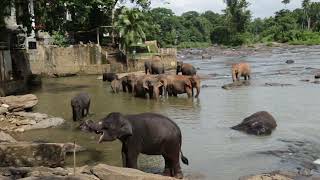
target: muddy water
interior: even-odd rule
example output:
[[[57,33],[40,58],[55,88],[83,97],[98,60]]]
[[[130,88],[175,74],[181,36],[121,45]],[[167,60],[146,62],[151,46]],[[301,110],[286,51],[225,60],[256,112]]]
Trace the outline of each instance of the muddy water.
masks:
[[[186,60],[199,68],[198,72],[208,78],[201,83],[209,87],[202,89],[199,99],[190,100],[184,96],[157,101],[135,98],[123,93],[115,95],[111,93],[110,85],[96,80],[96,76],[53,79],[46,79],[41,90],[34,92],[41,100],[35,110],[64,118],[68,121],[61,128],[32,131],[16,136],[18,139],[38,141],[61,142],[71,142],[75,141],[89,150],[78,155],[77,165],[90,164],[101,162],[121,166],[120,147],[120,142],[97,144],[97,137],[93,134],[81,132],[77,129],[78,123],[73,123],[70,106],[70,99],[77,93],[83,91],[90,92],[92,99],[91,115],[87,118],[96,120],[114,111],[125,113],[158,112],[168,116],[178,123],[182,131],[183,139],[183,152],[189,158],[190,166],[183,165],[183,172],[191,179],[220,179],[225,180],[236,179],[243,175],[280,169],[294,171],[298,168],[312,168],[314,173],[320,173],[311,162],[320,157],[320,115],[319,111],[320,103],[319,95],[320,84],[299,81],[303,79],[313,79],[314,72],[320,68],[320,46],[304,48],[277,48],[269,52],[259,53],[246,57],[215,57],[211,60],[201,60],[197,57]],[[238,123],[247,116],[262,109],[271,112],[278,121],[278,127],[270,137],[255,137],[231,130],[229,127]],[[230,63],[239,60],[245,60],[251,63],[253,72],[251,86],[232,90],[221,90],[222,85],[231,82],[230,71]],[[163,163],[160,157],[151,157],[141,156],[139,159],[140,169],[153,172],[162,172]],[[292,84],[292,86],[276,87],[264,86],[265,83],[281,83]],[[287,59],[294,60],[294,64],[288,65],[284,63]],[[67,162],[71,165],[71,158]]]

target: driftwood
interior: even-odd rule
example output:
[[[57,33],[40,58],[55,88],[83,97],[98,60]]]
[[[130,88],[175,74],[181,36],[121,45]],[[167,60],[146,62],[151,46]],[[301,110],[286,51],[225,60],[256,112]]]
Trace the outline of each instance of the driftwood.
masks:
[[[34,107],[38,102],[38,98],[34,95],[32,94],[28,94],[26,95],[16,96],[12,96],[0,97],[0,106],[7,106],[8,110],[12,112],[21,111],[25,110],[26,109],[30,109]]]

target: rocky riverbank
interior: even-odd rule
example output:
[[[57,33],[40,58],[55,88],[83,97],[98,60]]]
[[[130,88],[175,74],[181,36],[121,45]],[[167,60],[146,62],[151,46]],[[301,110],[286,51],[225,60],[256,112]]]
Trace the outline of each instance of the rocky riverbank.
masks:
[[[213,58],[219,56],[230,57],[237,57],[253,55],[267,52],[271,52],[273,49],[281,47],[284,48],[289,48],[298,47],[292,45],[277,43],[272,43],[268,44],[256,44],[251,46],[233,47],[213,46],[206,48],[194,48],[182,49],[178,51],[178,60],[181,59],[201,59],[206,60],[215,59]],[[301,47],[306,47],[304,46],[298,46]]]

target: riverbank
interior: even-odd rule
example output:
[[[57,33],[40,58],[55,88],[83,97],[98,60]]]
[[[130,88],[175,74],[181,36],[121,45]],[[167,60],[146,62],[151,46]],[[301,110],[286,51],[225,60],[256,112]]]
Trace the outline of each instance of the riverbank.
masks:
[[[230,47],[214,45],[213,46],[196,48],[191,48],[179,49],[177,54],[178,56],[178,60],[181,59],[199,59],[208,60],[223,56],[226,57],[234,57],[249,56],[264,53],[271,53],[274,49],[278,49],[281,48],[286,49],[303,48],[310,47],[307,45],[298,45],[300,44],[295,45],[282,43],[271,42],[269,43],[261,43],[250,45],[245,45],[237,47]]]

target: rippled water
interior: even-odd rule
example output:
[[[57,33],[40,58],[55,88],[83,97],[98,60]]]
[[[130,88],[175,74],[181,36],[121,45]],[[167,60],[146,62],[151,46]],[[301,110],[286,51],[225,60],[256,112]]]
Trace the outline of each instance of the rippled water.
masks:
[[[35,92],[40,101],[35,110],[64,118],[68,121],[64,126],[54,129],[38,130],[15,135],[20,140],[37,140],[53,142],[71,142],[75,141],[89,150],[78,155],[78,165],[91,164],[101,162],[121,166],[120,142],[97,144],[97,135],[81,132],[76,128],[79,124],[72,121],[70,98],[80,91],[86,91],[90,93],[92,100],[91,115],[87,118],[97,120],[114,111],[125,113],[158,112],[168,116],[178,123],[182,131],[183,139],[182,150],[189,159],[190,166],[183,165],[183,172],[191,179],[220,179],[224,180],[237,179],[241,176],[280,169],[295,170],[300,167],[304,167],[320,156],[320,129],[319,94],[320,84],[300,81],[304,79],[313,79],[314,74],[320,67],[320,46],[314,46],[306,48],[276,48],[271,53],[266,52],[246,57],[215,57],[211,60],[192,59],[186,60],[199,68],[198,73],[208,78],[201,83],[209,86],[202,89],[199,99],[190,100],[183,96],[175,98],[162,99],[158,101],[134,98],[127,94],[112,94],[108,83],[104,83],[95,76],[75,77],[44,80],[43,88]],[[229,128],[251,114],[263,110],[271,112],[278,122],[278,126],[271,136],[263,137],[250,136],[240,132],[234,131]],[[222,90],[221,85],[231,82],[230,69],[230,63],[243,60],[251,63],[253,72],[251,86],[232,90]],[[141,170],[156,172],[162,172],[163,164],[161,157],[150,157],[142,156],[139,161]],[[264,83],[280,83],[293,84],[293,86],[279,87],[265,87]],[[292,151],[275,155],[269,151],[288,150]],[[287,59],[296,61],[290,65],[284,64]],[[312,171],[319,174],[318,169]]]

